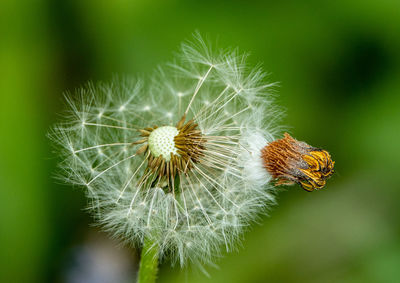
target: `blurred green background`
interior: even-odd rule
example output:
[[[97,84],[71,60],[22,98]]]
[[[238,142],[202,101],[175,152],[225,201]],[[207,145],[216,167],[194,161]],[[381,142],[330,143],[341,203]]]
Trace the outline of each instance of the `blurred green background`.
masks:
[[[241,51],[251,51],[250,63],[261,62],[270,75],[270,80],[280,82],[278,103],[285,108],[287,114],[283,122],[297,138],[330,150],[336,163],[336,173],[324,190],[310,194],[294,186],[279,194],[279,205],[244,235],[242,246],[217,261],[218,267],[207,267],[209,278],[195,268],[173,269],[167,264],[162,265],[159,282],[400,282],[400,172],[400,2],[396,0],[278,1],[178,1],[78,0],[62,1],[40,0],[24,1],[2,0],[0,6],[0,282],[108,282],[127,281],[134,276],[137,268],[137,252],[110,241],[106,235],[90,225],[92,221],[83,209],[87,203],[81,191],[56,182],[52,177],[57,163],[45,134],[63,107],[62,92],[77,88],[88,80],[109,80],[113,74],[147,75],[159,64],[171,59],[173,51],[196,30],[218,41],[221,46],[239,46]]]

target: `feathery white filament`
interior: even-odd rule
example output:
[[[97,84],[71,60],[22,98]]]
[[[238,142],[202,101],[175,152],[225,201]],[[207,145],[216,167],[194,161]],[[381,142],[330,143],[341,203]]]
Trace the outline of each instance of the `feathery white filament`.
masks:
[[[71,183],[86,186],[93,210],[99,222],[110,232],[128,242],[140,244],[144,237],[150,238],[160,248],[160,259],[165,255],[172,255],[172,263],[178,262],[183,266],[188,260],[198,263],[211,261],[220,251],[221,245],[229,250],[247,225],[252,222],[273,198],[266,183],[270,178],[261,171],[262,165],[257,152],[265,140],[251,134],[264,128],[264,120],[272,120],[276,113],[271,110],[269,89],[272,85],[264,82],[264,73],[258,69],[249,69],[245,61],[246,57],[235,50],[227,52],[213,52],[199,36],[194,43],[182,45],[179,59],[168,68],[160,68],[151,80],[149,89],[142,88],[142,82],[129,79],[115,79],[110,83],[89,84],[76,95],[77,100],[68,99],[70,111],[66,122],[55,127],[52,136],[61,149],[64,161],[60,163],[64,179]],[[192,119],[201,134],[194,143],[199,160],[193,161],[191,168],[173,180],[176,191],[168,192],[161,182],[155,182],[153,173],[148,168],[147,159],[151,153],[154,157],[161,156],[168,162],[172,153],[179,156],[174,140],[179,131],[174,125],[186,114],[186,122]],[[156,126],[147,139],[149,154],[136,154],[140,147],[146,147],[138,130]]]
[[[241,141],[241,145],[246,149],[241,151],[241,155],[239,157],[244,166],[245,175],[247,180],[251,183],[258,186],[262,186],[267,184],[271,179],[271,177],[267,171],[265,170],[261,156],[261,152],[262,148],[266,146],[268,142],[262,134],[259,132],[253,130],[253,132],[248,132],[242,137]]]

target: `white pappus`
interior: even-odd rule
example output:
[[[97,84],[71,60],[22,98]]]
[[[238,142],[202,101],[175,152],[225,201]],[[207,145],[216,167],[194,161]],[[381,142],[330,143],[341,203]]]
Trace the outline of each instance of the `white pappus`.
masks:
[[[74,95],[68,95],[69,110],[63,121],[54,127],[51,135],[63,157],[60,166],[63,178],[70,183],[85,186],[91,203],[91,210],[100,224],[114,235],[129,243],[141,245],[145,239],[152,241],[159,252],[160,257],[170,256],[173,263],[184,265],[187,261],[208,262],[218,255],[222,246],[229,250],[248,224],[252,222],[273,198],[267,183],[271,179],[261,163],[260,150],[269,141],[264,138],[275,134],[272,126],[270,131],[260,127],[262,120],[273,120],[276,113],[272,111],[270,90],[273,85],[265,82],[265,75],[260,68],[250,69],[246,62],[246,56],[235,50],[212,50],[198,35],[193,42],[183,44],[176,61],[158,70],[146,86],[140,81],[126,78],[116,78],[109,83],[88,84]]]

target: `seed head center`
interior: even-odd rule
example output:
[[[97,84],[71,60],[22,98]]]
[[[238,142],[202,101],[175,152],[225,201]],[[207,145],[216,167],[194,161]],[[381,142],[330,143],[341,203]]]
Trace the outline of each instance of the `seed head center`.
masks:
[[[192,120],[185,122],[186,116],[184,115],[175,126],[164,126],[160,127],[156,126],[139,129],[141,138],[133,142],[132,145],[142,145],[137,149],[136,154],[145,154],[147,161],[147,167],[139,183],[147,181],[151,181],[153,185],[167,188],[169,192],[175,191],[176,177],[187,173],[193,168],[195,163],[199,163],[204,155],[206,139],[198,128],[198,124]]]
[[[171,126],[163,126],[158,128],[151,132],[148,139],[148,143],[150,151],[154,157],[158,157],[161,155],[168,162],[171,158],[171,153],[177,155],[178,150],[175,145],[174,138],[176,136],[179,134],[179,130],[175,127]]]

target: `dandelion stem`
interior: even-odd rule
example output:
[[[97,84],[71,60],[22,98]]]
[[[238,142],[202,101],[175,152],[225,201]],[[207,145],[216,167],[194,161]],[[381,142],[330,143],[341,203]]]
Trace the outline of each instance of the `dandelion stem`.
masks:
[[[150,240],[151,239],[146,238],[143,245],[140,262],[138,278],[138,283],[153,283],[156,281],[158,269],[158,257],[159,249],[157,244]]]

